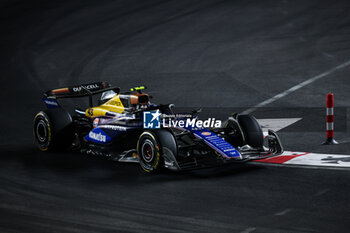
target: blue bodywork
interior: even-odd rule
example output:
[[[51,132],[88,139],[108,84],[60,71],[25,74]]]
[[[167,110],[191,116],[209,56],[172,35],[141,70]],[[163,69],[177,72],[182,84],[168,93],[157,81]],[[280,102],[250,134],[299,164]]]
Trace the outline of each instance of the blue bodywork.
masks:
[[[198,138],[199,138],[203,139],[205,143],[225,157],[232,158],[241,158],[241,156],[237,149],[220,137],[218,136],[214,133],[206,129],[201,129],[203,130],[199,130],[193,131],[194,135]]]
[[[112,137],[111,137],[107,134],[99,127],[98,128],[94,128],[93,130],[89,132],[89,134],[85,136],[85,138],[86,140],[101,144],[107,144],[111,142],[112,141]]]
[[[98,126],[91,131],[89,131],[91,132],[84,137],[88,141],[94,142],[100,144],[108,144],[119,137],[129,133],[135,130],[140,129],[140,127],[135,127],[115,125],[109,124],[111,125],[102,125]]]

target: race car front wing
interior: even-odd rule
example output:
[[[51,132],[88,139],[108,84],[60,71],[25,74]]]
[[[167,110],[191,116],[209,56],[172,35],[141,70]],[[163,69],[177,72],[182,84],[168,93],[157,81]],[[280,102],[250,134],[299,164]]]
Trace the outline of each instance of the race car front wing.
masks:
[[[204,168],[213,167],[226,164],[235,163],[242,163],[254,160],[272,157],[279,155],[283,153],[283,148],[280,140],[277,134],[273,130],[269,130],[268,134],[265,138],[265,144],[267,145],[262,148],[254,148],[248,145],[236,148],[239,156],[230,157],[224,156],[223,157],[222,150],[218,151],[215,147],[209,145],[210,147],[212,149],[208,149],[204,144],[208,145],[205,141],[205,139],[199,139],[193,144],[186,147],[180,147],[180,152],[183,156],[175,156],[171,153],[164,151],[163,158],[164,156],[165,167],[171,170],[186,170]]]

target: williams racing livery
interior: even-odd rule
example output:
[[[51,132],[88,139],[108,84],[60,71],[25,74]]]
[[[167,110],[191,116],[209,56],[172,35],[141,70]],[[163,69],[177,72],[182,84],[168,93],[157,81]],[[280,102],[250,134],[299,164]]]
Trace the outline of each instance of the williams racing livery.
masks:
[[[246,162],[252,160],[275,156],[281,154],[283,150],[281,143],[276,133],[271,130],[268,131],[268,135],[264,137],[261,127],[252,115],[234,114],[228,117],[222,124],[201,122],[198,116],[200,110],[195,110],[190,113],[182,114],[175,114],[173,110],[173,104],[154,104],[150,102],[151,96],[143,92],[144,86],[131,88],[129,92],[120,93],[120,88],[112,86],[104,81],[88,84],[50,90],[45,93],[43,99],[48,109],[39,112],[34,119],[34,136],[36,144],[40,150],[44,151],[65,149],[78,150],[84,153],[106,157],[114,161],[139,163],[145,172],[156,172],[164,168],[172,170],[183,170],[201,168],[231,163]],[[76,109],[72,115],[58,103],[58,99],[84,97],[89,97],[89,107],[85,109]],[[93,104],[97,97],[99,103]]]

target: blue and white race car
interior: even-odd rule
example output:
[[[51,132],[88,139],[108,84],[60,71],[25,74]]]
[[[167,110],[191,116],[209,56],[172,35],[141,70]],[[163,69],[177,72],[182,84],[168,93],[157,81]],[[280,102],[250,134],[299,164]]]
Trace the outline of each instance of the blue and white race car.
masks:
[[[150,102],[150,96],[142,92],[146,87],[139,87],[131,88],[129,92],[121,93],[119,87],[114,87],[104,81],[70,87],[51,90],[46,92],[43,99],[48,109],[39,112],[34,119],[34,136],[36,144],[40,150],[45,151],[49,150],[66,149],[78,150],[84,153],[103,156],[115,161],[128,162],[138,162],[145,172],[157,172],[164,168],[172,170],[183,170],[201,168],[230,163],[244,162],[279,155],[284,152],[281,143],[276,133],[271,130],[268,131],[268,135],[264,137],[261,127],[252,115],[234,114],[223,122],[211,121],[202,122],[198,116],[199,110],[186,114],[174,114],[173,104],[163,105],[157,105]],[[71,114],[60,106],[57,100],[61,98],[73,98],[85,96],[89,98],[89,107],[85,109],[75,109],[75,113]],[[98,105],[93,104],[95,95],[98,99]]]

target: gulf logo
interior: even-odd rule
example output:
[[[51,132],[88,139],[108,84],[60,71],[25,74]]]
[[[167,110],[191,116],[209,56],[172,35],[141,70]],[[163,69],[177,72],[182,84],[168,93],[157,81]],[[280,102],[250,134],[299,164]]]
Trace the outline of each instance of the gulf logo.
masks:
[[[96,128],[98,126],[99,122],[99,118],[95,118],[93,121],[93,128]]]
[[[202,132],[201,135],[206,136],[208,136],[212,134],[209,132]]]

